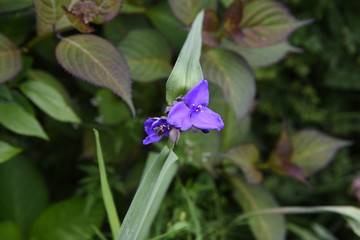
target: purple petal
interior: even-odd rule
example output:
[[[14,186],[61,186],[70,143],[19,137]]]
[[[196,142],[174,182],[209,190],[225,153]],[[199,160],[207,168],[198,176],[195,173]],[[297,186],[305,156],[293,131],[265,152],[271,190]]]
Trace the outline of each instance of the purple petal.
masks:
[[[209,97],[208,84],[207,80],[202,80],[202,81],[188,92],[184,97],[184,101],[189,107],[201,105],[205,107],[208,105],[209,101]]]
[[[204,107],[200,110],[202,111],[196,112],[194,111],[191,116],[191,121],[194,126],[200,129],[217,129],[219,132],[224,126],[224,124],[219,114],[213,112],[211,109]]]
[[[162,136],[158,136],[155,132],[155,134],[150,135],[146,137],[143,141],[143,145],[147,145],[151,143],[155,143],[161,140]]]
[[[192,124],[190,120],[190,116],[191,112],[184,102],[178,102],[173,106],[168,115],[167,121],[169,124],[181,129],[183,131],[187,130],[188,129],[192,126]]]
[[[152,125],[156,120],[157,122],[157,119],[151,118],[149,119],[147,119],[144,123],[144,129],[147,134],[150,135],[154,134],[155,132],[152,127]]]

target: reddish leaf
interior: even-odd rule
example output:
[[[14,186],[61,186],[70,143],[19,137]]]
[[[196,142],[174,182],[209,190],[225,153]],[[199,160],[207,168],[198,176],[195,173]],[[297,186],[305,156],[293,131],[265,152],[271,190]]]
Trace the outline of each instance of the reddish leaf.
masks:
[[[234,40],[245,47],[263,47],[278,43],[284,40],[296,29],[312,21],[313,20],[308,20],[300,21],[295,19],[283,5],[275,1],[269,0],[252,0],[243,2],[243,17],[239,25],[241,32],[236,32],[230,37]]]

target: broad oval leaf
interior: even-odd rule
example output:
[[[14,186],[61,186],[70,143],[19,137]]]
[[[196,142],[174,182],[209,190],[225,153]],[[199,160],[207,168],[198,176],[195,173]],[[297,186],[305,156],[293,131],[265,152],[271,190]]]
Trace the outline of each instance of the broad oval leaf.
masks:
[[[21,152],[22,152],[22,149],[20,148],[15,147],[5,142],[1,141],[0,142],[0,163],[2,163],[12,158]]]
[[[194,20],[198,12],[202,10],[203,9],[209,9],[216,10],[217,6],[217,1],[215,0],[168,0],[170,6],[175,16],[185,24],[188,25]]]
[[[68,37],[61,40],[56,49],[56,55],[59,62],[66,70],[78,77],[96,85],[110,89],[119,96],[121,96],[129,106],[133,114],[135,114],[135,109],[132,102],[131,95],[131,80],[129,67],[121,53],[112,45],[107,41],[94,35],[86,34],[81,34]]]
[[[21,51],[4,35],[0,33],[0,83],[2,83],[9,80],[19,73],[23,66],[23,62],[21,56]]]
[[[178,158],[174,152],[170,150],[165,146],[161,152],[150,162],[148,164],[144,171],[142,179],[128,211],[118,234],[116,240],[142,240],[146,239],[149,229],[155,216],[159,209],[160,205],[171,182],[179,166],[177,162]]]
[[[282,4],[272,0],[252,0],[252,1],[243,1],[243,17],[239,25],[241,32],[242,33],[231,36],[235,41],[247,47],[265,47],[282,41],[288,37],[294,30],[312,21],[313,20],[306,20],[302,21],[296,20]]]
[[[13,222],[7,221],[3,221],[5,222],[0,222],[0,239],[9,240],[22,240],[22,236],[20,231]]]
[[[191,29],[181,50],[179,56],[171,73],[167,81],[166,86],[166,99],[169,105],[180,95],[184,95],[191,89],[196,85],[203,79],[203,75],[202,70],[200,64],[200,59],[202,43],[201,37],[203,17],[204,17],[204,13],[202,10],[197,16],[195,20],[192,25]]]
[[[36,15],[39,19],[40,20],[46,23],[53,24],[57,23],[56,22],[64,13],[62,6],[68,6],[71,0],[34,0]]]
[[[284,41],[270,46],[255,48],[247,48],[235,43],[225,39],[223,39],[222,43],[222,47],[229,50],[233,51],[241,55],[248,62],[250,66],[257,67],[262,67],[271,65],[280,61],[289,53],[298,53],[302,50],[291,45],[290,45],[288,41]]]
[[[205,53],[202,59],[202,65],[204,69],[205,77],[219,86],[223,92],[224,98],[235,113],[237,118],[240,119],[246,115],[252,105],[255,94],[255,82],[253,74],[247,63],[238,55],[229,51],[221,49],[212,49]]]
[[[250,213],[256,211],[278,207],[278,204],[271,194],[264,188],[260,186],[250,185],[243,182],[235,176],[229,176],[229,178],[234,187],[234,195],[236,200],[242,207],[245,213]],[[285,221],[284,215],[262,215],[251,217],[249,220],[250,227],[254,235],[257,240],[284,240],[286,232]]]
[[[54,77],[47,73],[42,71],[33,70],[28,73],[29,80],[21,84],[20,87],[21,91],[31,100],[42,110],[50,116],[57,120],[67,122],[72,122],[79,123],[80,121],[77,115],[73,111],[69,102],[69,98],[66,91],[60,83],[56,81]]]
[[[291,162],[299,166],[306,176],[312,175],[319,170],[325,167],[332,159],[335,154],[340,148],[351,145],[351,142],[335,138],[327,135],[317,130],[313,129],[307,129],[300,131],[293,136],[292,135],[293,153],[291,158]]]
[[[48,140],[48,137],[44,131],[40,124],[34,116],[21,106],[15,103],[0,101],[0,123],[10,130],[14,132],[22,135],[39,137]]]
[[[251,143],[245,143],[247,144],[242,144],[235,147],[226,152],[224,156],[233,162],[244,174],[248,183],[257,184],[261,182],[263,176],[260,170],[258,169],[257,164],[259,164],[260,158],[260,154],[258,149],[255,144]]]
[[[140,29],[138,30],[131,31],[119,45],[119,48],[124,55],[127,62],[130,68],[131,74],[133,79],[143,82],[147,82],[167,77],[170,74],[172,67],[170,63],[171,59],[171,51],[170,47],[163,37],[153,29]]]
[[[179,28],[182,24],[172,13],[170,8],[166,2],[158,2],[160,3],[151,8],[147,9],[146,15],[157,29],[169,39],[172,44],[178,49],[180,49],[184,42],[186,38],[187,33]]]
[[[24,234],[29,229],[33,222],[46,207],[48,200],[48,193],[45,181],[39,171],[33,166],[29,160],[20,157],[16,157],[10,161],[0,164],[0,218],[2,219],[11,220]]]
[[[72,199],[68,199],[57,203],[49,207],[37,218],[30,231],[30,239],[45,240],[86,240],[91,239],[94,235],[94,231],[91,227],[100,227],[104,217],[104,210],[100,203],[89,206],[88,205],[85,199],[76,198]]]

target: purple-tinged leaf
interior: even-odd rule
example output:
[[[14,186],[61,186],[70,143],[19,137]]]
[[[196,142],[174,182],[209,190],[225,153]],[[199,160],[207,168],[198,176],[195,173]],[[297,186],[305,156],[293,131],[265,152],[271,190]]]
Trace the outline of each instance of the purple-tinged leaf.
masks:
[[[283,123],[282,130],[278,141],[275,148],[271,154],[268,161],[270,168],[277,172],[288,175],[306,184],[306,180],[305,176],[300,167],[295,164],[291,162],[291,160],[293,153],[293,145],[291,137],[288,131],[286,123]]]
[[[236,114],[238,119],[244,117],[249,110],[253,102],[255,94],[255,81],[251,70],[247,63],[238,55],[229,51],[221,49],[212,49],[205,53],[202,59],[202,64],[204,71],[205,78],[212,82],[216,83],[221,89],[225,99]]]
[[[280,61],[290,53],[298,53],[302,51],[302,50],[291,45],[286,40],[282,42],[269,46],[265,47],[253,48],[247,48],[223,38],[221,45],[224,48],[235,52],[242,56],[248,62],[250,66],[257,67],[263,67],[271,65]]]
[[[18,49],[16,45],[11,42],[6,36],[0,33],[0,83],[2,83],[9,80],[19,73],[23,66],[23,63],[20,49]]]
[[[261,171],[257,167],[258,162],[259,164],[260,156],[259,151],[257,147],[252,143],[248,143],[246,144],[242,144],[235,147],[231,149],[224,154],[224,157],[228,159],[240,169],[244,174],[248,183],[255,184],[260,183],[263,177]]]
[[[217,6],[217,1],[215,0],[168,0],[168,2],[175,16],[180,20],[186,25],[190,25],[194,20],[199,11],[203,9],[209,9],[216,10]]]
[[[242,181],[236,176],[228,176],[229,180],[230,180],[234,187],[234,195],[236,200],[243,209],[245,213],[251,214],[251,212],[255,212],[263,210],[270,209],[278,207],[278,204],[274,198],[269,191],[264,188],[260,186],[256,186],[247,184]],[[286,234],[285,219],[283,215],[279,214],[275,215],[260,215],[249,218],[249,224],[254,236],[258,240],[284,240]]]
[[[233,40],[245,47],[253,48],[258,47],[263,47],[275,44],[285,40],[294,30],[312,21],[313,20],[307,20],[301,21],[297,20],[291,15],[286,7],[276,1],[268,0],[252,0],[252,1],[243,1],[243,18],[239,25],[241,32],[230,36]]]
[[[306,176],[310,176],[319,170],[325,167],[332,159],[335,154],[340,148],[351,145],[351,142],[335,138],[327,135],[317,130],[313,129],[306,129],[299,132],[292,136],[293,148],[293,154],[291,160],[291,162],[299,166]]]
[[[107,41],[94,35],[86,34],[80,34],[68,37],[61,40],[56,49],[56,55],[59,62],[66,70],[78,77],[95,85],[107,88],[111,90],[123,99],[129,106],[133,114],[135,114],[135,110],[131,98],[131,80],[129,67],[121,53],[112,45]]]
[[[100,10],[100,14],[97,15],[93,22],[93,23],[98,24],[100,24],[108,22],[116,16],[117,16],[123,4],[124,0],[93,0],[93,2],[97,5]]]
[[[239,23],[240,23],[243,16],[243,2],[240,0],[234,0],[227,8],[224,15],[223,32],[224,35],[228,37],[234,34],[235,33],[240,31],[239,27]]]
[[[203,24],[202,29],[202,39],[203,43],[211,47],[217,47],[221,43],[220,39],[216,34],[217,31],[219,27],[219,20],[217,15],[215,11],[211,10],[206,10],[204,16]]]

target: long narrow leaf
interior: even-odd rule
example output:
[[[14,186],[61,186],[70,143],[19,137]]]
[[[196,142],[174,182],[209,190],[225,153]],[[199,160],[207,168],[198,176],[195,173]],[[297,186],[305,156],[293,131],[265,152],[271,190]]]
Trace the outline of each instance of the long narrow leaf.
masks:
[[[107,177],[105,165],[103,157],[99,135],[98,131],[95,129],[93,129],[95,136],[96,141],[97,155],[99,167],[101,186],[102,195],[109,222],[113,238],[114,240],[116,237],[116,235],[120,227],[120,223],[116,208],[111,192]]]
[[[178,158],[174,152],[170,151],[168,147],[164,146],[163,150],[158,155],[156,159],[153,160],[147,168],[147,170],[143,177],[138,189],[123,222],[116,240],[141,240],[145,239],[147,235],[152,222],[158,210],[166,192],[178,168],[177,162]]]

